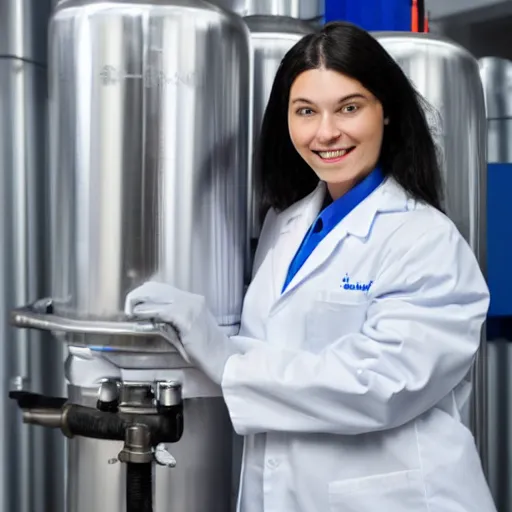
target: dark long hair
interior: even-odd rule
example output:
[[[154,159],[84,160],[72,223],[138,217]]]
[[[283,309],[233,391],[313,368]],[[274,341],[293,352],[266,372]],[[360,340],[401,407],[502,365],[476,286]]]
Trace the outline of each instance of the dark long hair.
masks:
[[[379,163],[384,173],[393,177],[410,196],[441,210],[442,194],[442,179],[435,146],[426,118],[425,113],[430,107],[415,89],[399,66],[374,37],[361,28],[346,22],[333,22],[325,25],[318,32],[305,36],[285,55],[277,72],[264,116],[255,161],[255,179],[262,215],[270,206],[280,211],[309,194],[317,185],[319,179],[294,148],[288,132],[288,105],[291,86],[297,77],[305,71],[322,67],[339,72],[358,81],[381,102],[385,116],[391,120],[385,127]]]

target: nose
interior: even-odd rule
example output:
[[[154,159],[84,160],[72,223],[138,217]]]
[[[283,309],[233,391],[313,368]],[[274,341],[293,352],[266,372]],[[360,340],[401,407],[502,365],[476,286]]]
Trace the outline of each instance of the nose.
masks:
[[[317,132],[317,140],[323,144],[327,144],[336,140],[340,137],[342,133],[341,129],[338,124],[334,115],[327,114],[322,116]]]

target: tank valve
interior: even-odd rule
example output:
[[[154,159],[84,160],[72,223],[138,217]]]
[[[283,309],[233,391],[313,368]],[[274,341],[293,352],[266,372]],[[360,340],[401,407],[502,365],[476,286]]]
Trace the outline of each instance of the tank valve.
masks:
[[[122,451],[120,452],[118,457],[119,461],[126,463],[143,464],[152,462],[153,458],[153,452],[151,446],[151,436],[150,431],[146,425],[140,424],[133,424],[126,429],[125,434],[125,443]]]
[[[20,390],[10,391],[10,398],[15,400],[23,412],[23,422],[59,429],[68,437],[79,436],[100,439],[124,441],[124,446],[118,456],[119,461],[126,464],[126,496],[127,512],[153,512],[152,495],[152,471],[153,463],[172,468],[176,466],[176,461],[166,448],[165,443],[175,443],[180,440],[184,430],[183,403],[181,383],[174,381],[140,382],[121,382],[111,379],[105,379],[99,387],[96,407],[88,407],[70,403],[64,398],[43,396]]]

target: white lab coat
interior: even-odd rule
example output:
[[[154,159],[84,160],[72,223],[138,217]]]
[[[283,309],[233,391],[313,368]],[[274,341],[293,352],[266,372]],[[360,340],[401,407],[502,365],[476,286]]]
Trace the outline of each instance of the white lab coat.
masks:
[[[257,250],[253,280],[245,297],[240,335],[261,340],[265,345],[244,355],[233,355],[227,363],[221,385],[235,430],[245,436],[239,505],[240,512],[495,512],[495,508],[482,471],[473,436],[461,421],[460,411],[470,392],[466,379],[479,345],[481,329],[489,304],[489,292],[474,255],[451,221],[437,210],[409,199],[395,181],[389,178],[332,230],[309,257],[284,294],[280,293],[290,263],[305,234],[321,208],[326,188],[321,183],[313,193],[278,215],[268,213]]]

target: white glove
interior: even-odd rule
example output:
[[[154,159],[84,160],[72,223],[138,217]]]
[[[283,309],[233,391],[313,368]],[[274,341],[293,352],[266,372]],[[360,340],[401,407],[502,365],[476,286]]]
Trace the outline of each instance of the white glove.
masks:
[[[149,281],[132,291],[126,296],[125,305],[125,315],[142,320],[148,320],[170,324],[177,332],[186,353],[195,364],[214,382],[220,385],[222,380],[225,365],[229,357],[235,354],[244,353],[255,344],[250,340],[227,337],[221,330],[206,305],[204,297],[183,291],[167,284]]]

